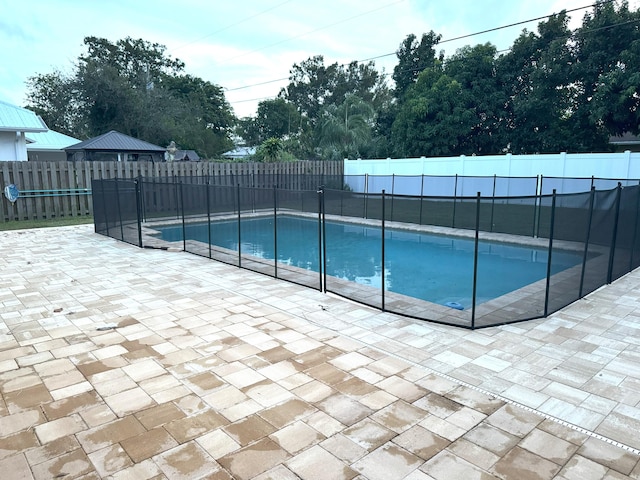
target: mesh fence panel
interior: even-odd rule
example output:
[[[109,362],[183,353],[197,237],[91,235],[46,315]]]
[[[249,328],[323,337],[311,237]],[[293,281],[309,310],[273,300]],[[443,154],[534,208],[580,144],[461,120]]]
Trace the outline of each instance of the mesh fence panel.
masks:
[[[580,294],[583,281],[583,266],[584,252],[587,245],[585,239],[589,227],[590,205],[590,193],[582,193],[580,194],[557,195],[555,202],[555,213],[553,217],[553,245],[551,253],[549,285],[547,305],[547,313],[552,313],[580,298]]]
[[[93,212],[95,232],[103,235],[110,236],[110,229],[114,227],[116,217],[108,207],[115,195],[115,192],[107,188],[108,183],[102,180],[93,179],[91,183],[92,191]]]
[[[542,195],[551,195],[555,189],[559,193],[565,194],[574,193],[586,192],[590,190],[593,182],[593,178],[574,178],[552,177],[541,177],[541,182],[540,186]]]
[[[368,176],[367,189],[367,193],[374,194],[381,194],[383,189],[388,193],[393,192],[393,187],[394,177],[389,175],[374,175]]]
[[[514,196],[518,197],[523,196],[534,196],[538,194],[537,190],[538,186],[538,177],[496,177],[495,191],[493,195],[500,197],[510,197]]]
[[[423,183],[423,195],[431,197],[456,197],[457,177],[453,176],[424,176],[422,181]]]
[[[463,229],[475,230],[476,224],[476,211],[477,197],[465,197],[454,199],[453,212],[453,227]],[[483,225],[480,230],[485,230],[490,227],[487,225]]]
[[[531,238],[534,225],[536,201],[535,196],[521,198],[481,198],[479,224],[481,232],[478,248],[475,321],[473,326],[480,327],[512,322],[539,317],[544,312],[547,247],[546,243]],[[481,231],[491,231],[511,235],[499,241],[489,239]]]
[[[393,190],[388,190],[387,193],[395,195],[404,195],[419,196],[423,195],[422,186],[422,176],[394,176],[393,183]]]
[[[608,267],[611,251],[611,230],[606,233],[600,230],[611,228],[614,222],[612,211],[614,205],[615,191],[596,192],[591,193],[593,203],[589,218],[589,227],[585,233],[585,263],[583,275],[581,294],[583,296],[593,291],[607,283],[608,273]]]
[[[143,220],[160,219],[180,219],[182,214],[179,199],[179,184],[175,182],[158,182],[154,180],[148,181],[141,181],[142,212]]]
[[[368,196],[370,195],[357,193],[332,190],[325,190],[324,195],[324,206],[326,215],[337,215],[346,217],[367,218]]]
[[[618,217],[613,256],[611,266],[611,276],[610,281],[614,281],[629,272],[633,267],[633,257],[636,238],[635,238],[637,226],[638,213],[638,202],[640,190],[638,186],[620,188],[619,193],[620,197],[619,202],[619,206],[616,206]]]
[[[327,179],[319,176],[277,179],[294,183],[297,190],[238,186],[239,175],[234,178],[235,185],[213,185],[208,177],[164,181],[94,180],[92,184],[96,232],[133,244],[140,244],[140,221],[145,221],[145,246],[154,225],[173,224],[162,231],[162,241],[178,243],[187,251],[314,288],[322,289],[323,250],[327,268],[326,289],[356,301],[403,315],[457,325],[478,327],[523,320],[554,312],[640,265],[640,186],[632,182],[621,188],[557,195],[552,211],[553,196],[433,197],[393,194],[359,193],[341,189],[298,189]],[[437,178],[441,185],[453,180],[461,190],[467,181],[473,190],[512,188],[497,177]],[[430,177],[387,176],[378,180],[391,183],[390,190],[423,188]],[[451,235],[427,239],[426,232],[408,234],[417,225],[452,227]],[[471,312],[476,225],[480,232],[476,293],[476,312]],[[523,284],[523,271],[542,271],[531,284]],[[400,279],[406,279],[420,291],[396,289]],[[241,180],[255,184],[274,180],[251,175]],[[607,179],[570,179],[574,181],[610,185]],[[489,233],[509,235],[497,243],[489,241]],[[322,206],[328,223],[321,230],[319,213]],[[527,244],[529,251],[514,248],[511,243]],[[521,186],[532,187],[531,179],[523,178]],[[513,291],[500,291],[500,284],[509,285]],[[553,233],[553,247],[549,257],[548,244]],[[429,297],[423,292],[426,286],[433,287]],[[548,264],[551,272],[546,296]],[[420,251],[428,243],[431,253]],[[443,280],[442,271],[453,275]],[[382,235],[383,216],[387,224]],[[556,180],[545,178],[548,186]],[[571,189],[573,184],[557,185]],[[497,262],[493,254],[502,253]]]
[[[321,276],[322,263],[321,258],[322,249],[321,220],[318,214],[320,207],[318,194],[314,191],[303,191],[295,192],[284,190],[278,190],[276,199],[277,205],[277,217],[276,248],[274,255],[277,260],[277,267],[276,276],[291,282],[317,289],[322,289]]]
[[[483,218],[480,225],[489,225],[489,230],[484,230],[492,232],[526,236],[534,236],[537,218],[537,197],[533,196],[527,197],[497,197],[490,199],[482,199],[485,215],[489,216],[488,221]]]
[[[138,199],[136,191],[136,182],[131,180],[110,179],[108,180],[92,180],[92,187],[95,191],[93,199],[95,224],[96,232],[139,246]]]
[[[456,202],[454,198],[448,197],[422,197],[420,203],[420,223],[423,225],[430,225],[437,226],[452,227],[454,223],[455,206]]]
[[[495,177],[465,176],[459,176],[458,178],[456,196],[466,197],[476,196],[479,191],[482,197],[489,197],[494,195],[495,185]]]
[[[324,226],[324,245],[326,272],[325,290],[377,308],[382,308],[381,270],[382,254],[382,234],[379,226],[374,227],[352,223],[338,223],[327,217]],[[354,212],[350,216],[370,219],[375,218],[382,220],[382,195],[365,195],[364,215],[356,215],[362,211],[362,198],[354,197],[342,198],[342,211]],[[325,217],[329,216],[335,209],[342,192],[328,191],[325,194]],[[353,254],[354,250],[359,252],[356,258]],[[332,208],[326,208],[329,204]]]
[[[391,195],[388,199],[385,213],[386,219],[390,221],[414,224],[421,224],[421,214],[422,198],[413,196]]]
[[[471,302],[473,279],[473,242],[468,239],[456,238],[411,230],[399,229],[386,225],[384,239],[384,263],[376,267],[374,274],[367,282],[383,289],[385,310],[391,312],[416,318],[467,327],[471,325]],[[404,224],[413,223],[410,219],[415,218],[421,202],[421,198],[386,196],[384,200],[385,217],[389,218],[388,212],[393,209],[394,213],[393,221],[400,221]]]

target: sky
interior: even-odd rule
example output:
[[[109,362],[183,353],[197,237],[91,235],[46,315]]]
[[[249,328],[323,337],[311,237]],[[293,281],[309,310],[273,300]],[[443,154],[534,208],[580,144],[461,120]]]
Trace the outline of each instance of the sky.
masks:
[[[413,33],[418,37],[431,30],[441,35],[443,41],[437,48],[449,56],[462,46],[490,42],[500,51],[508,49],[524,28],[535,31],[539,20],[455,41],[445,41],[454,38],[593,4],[594,0],[240,0],[83,0],[0,0],[0,100],[21,106],[27,103],[26,83],[29,77],[56,71],[70,73],[78,56],[86,52],[83,41],[86,36],[104,37],[112,42],[128,37],[165,45],[167,56],[183,60],[186,72],[222,87],[237,117],[254,116],[259,101],[272,98],[286,85],[291,67],[315,55],[323,55],[326,66],[336,62],[342,64],[375,58],[376,68],[390,76],[397,61],[395,53],[406,36]],[[570,28],[579,27],[587,8],[572,13]],[[630,7],[636,9],[640,0],[629,0]]]

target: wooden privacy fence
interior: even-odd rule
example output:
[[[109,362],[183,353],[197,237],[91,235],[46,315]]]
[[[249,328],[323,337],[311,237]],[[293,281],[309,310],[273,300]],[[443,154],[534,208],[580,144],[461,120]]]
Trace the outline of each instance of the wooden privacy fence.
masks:
[[[225,179],[225,183],[234,182],[238,179],[243,179],[255,186],[269,187],[274,178],[302,178],[306,176],[329,177],[342,177],[343,162],[320,162],[304,161],[281,163],[234,163],[188,162],[155,163],[151,162],[30,162],[0,162],[0,189],[13,184],[20,190],[20,196],[13,204],[3,194],[0,204],[0,223],[25,220],[33,220],[92,215],[91,180],[116,178],[131,179],[141,176],[148,178],[184,178],[209,177],[212,183],[219,183],[221,179]],[[300,183],[292,186],[300,188],[304,185]]]

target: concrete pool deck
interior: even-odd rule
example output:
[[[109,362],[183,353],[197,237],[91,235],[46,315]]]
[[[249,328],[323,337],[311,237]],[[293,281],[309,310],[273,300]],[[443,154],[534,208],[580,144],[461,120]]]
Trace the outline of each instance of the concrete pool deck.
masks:
[[[417,321],[378,311],[307,288],[181,252],[141,249],[94,233],[92,225],[0,232],[0,469],[3,479],[100,478],[126,479],[195,478],[224,479],[474,479],[640,479],[640,271],[633,272],[546,319],[472,331]]]

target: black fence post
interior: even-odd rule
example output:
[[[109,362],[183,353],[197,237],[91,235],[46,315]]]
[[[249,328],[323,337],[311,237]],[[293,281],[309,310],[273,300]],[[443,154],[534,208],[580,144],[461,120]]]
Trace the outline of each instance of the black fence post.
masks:
[[[476,213],[474,248],[473,278],[472,285],[472,301],[471,324],[471,328],[475,330],[476,299],[477,291],[478,256],[479,254],[479,232],[480,214],[481,196],[481,192],[477,192]]]
[[[381,234],[381,307],[382,311],[385,311],[385,278],[384,274],[385,266],[385,202],[386,204],[385,195],[385,191],[383,188],[381,197],[382,203],[382,211]]]
[[[628,271],[634,270],[634,261],[633,263],[634,258],[635,248],[637,238],[638,218],[640,214],[640,187],[636,186],[637,187],[631,187],[636,189],[638,196],[636,202],[635,210],[634,215],[634,223],[632,240],[631,245],[629,266]]]
[[[323,187],[319,187],[317,191],[318,199],[318,258],[319,284],[320,290],[326,293],[326,240],[324,224],[325,217],[324,216],[324,194]]]
[[[595,186],[592,185],[590,192],[589,215],[586,234],[585,237],[585,244],[583,254],[582,270],[581,274],[579,290],[579,298],[583,298],[583,292],[584,280],[588,255],[588,251],[590,239],[590,235],[592,223],[594,203],[595,193]]]
[[[240,269],[242,267],[241,250],[241,218],[240,197],[240,183],[237,184],[237,205],[238,237],[238,265]]]
[[[539,237],[540,227],[540,222],[542,202],[543,190],[543,175],[539,175],[539,189],[537,194],[536,204],[537,206],[535,210],[534,215],[537,219],[534,223],[534,232],[533,236],[536,238]]]
[[[277,188],[275,184],[273,186],[273,204],[274,226],[274,275],[277,279],[278,276],[277,269],[278,260],[277,251],[277,230],[278,232],[277,223]]]
[[[490,232],[493,232],[494,228],[494,210],[496,191],[496,183],[497,177],[495,173],[494,175],[493,182],[492,201],[491,206],[490,227]]]
[[[136,198],[136,211],[137,223],[138,239],[139,247],[141,248],[143,247],[142,234],[142,222],[141,213],[142,209],[141,202],[142,201],[140,189],[140,182],[139,178],[134,181]]]
[[[144,222],[146,221],[146,207],[144,187],[143,181],[143,177],[140,173],[137,178],[139,189],[140,187],[140,213],[141,221]]]
[[[109,217],[107,208],[106,204],[105,185],[105,180],[101,178],[99,182],[102,190],[101,195],[103,208],[105,221],[106,230],[107,236],[110,236],[109,231]],[[97,228],[97,224],[96,222],[96,226]]]
[[[540,176],[536,175],[536,184],[534,204],[533,214],[532,231],[532,237],[536,237],[536,224],[538,220],[538,211],[540,199],[540,193],[539,189],[540,183]]]
[[[182,219],[183,246],[183,250],[187,252],[186,241],[186,224],[185,213],[184,202],[183,185],[181,180],[178,185],[179,196],[180,208]]]
[[[555,218],[556,196],[556,191],[557,190],[553,189],[551,210],[550,221],[550,229],[548,249],[548,258],[546,276],[545,301],[544,304],[544,317],[548,317],[548,311],[550,291],[550,283],[552,260],[553,243],[554,229]]]
[[[118,219],[120,230],[120,239],[124,242],[123,221],[122,223],[121,205],[119,191],[118,181],[118,177],[116,176],[114,180],[115,180],[115,184],[116,198],[118,214]]]
[[[618,225],[619,221],[619,213],[620,209],[621,195],[622,187],[619,181],[616,190],[616,195],[615,212],[614,223],[611,242],[609,261],[607,278],[607,282],[609,285],[612,281],[614,259],[616,247]]]
[[[391,210],[390,221],[393,221],[394,215],[394,203],[395,183],[395,174],[392,174],[392,181],[391,200]]]
[[[455,222],[456,208],[457,190],[458,178],[458,174],[456,174],[455,177],[454,189],[453,204],[452,222],[451,227],[455,229]]]
[[[421,180],[420,201],[420,213],[419,222],[421,226],[422,224],[423,209],[424,197],[424,174],[422,174],[421,176]]]
[[[173,178],[174,182],[174,187],[176,203],[176,218],[180,218],[180,207],[178,198],[179,198],[179,189],[177,181],[177,177],[175,174]]]
[[[364,201],[364,219],[368,218],[368,174],[365,173],[365,189],[364,196],[365,194]]]
[[[211,190],[210,179],[207,174],[206,183],[206,191],[207,213],[207,220],[208,242],[208,254],[209,258],[212,258],[212,243],[211,220],[211,199],[210,188]]]

